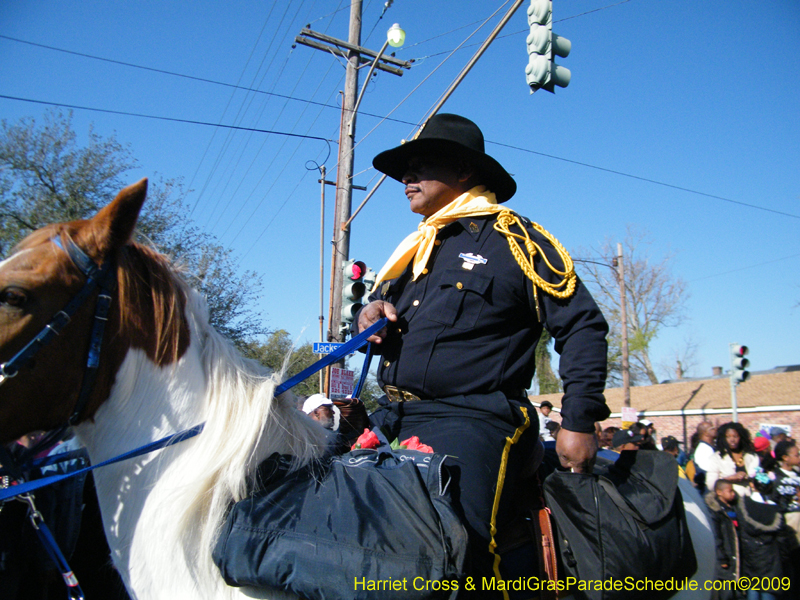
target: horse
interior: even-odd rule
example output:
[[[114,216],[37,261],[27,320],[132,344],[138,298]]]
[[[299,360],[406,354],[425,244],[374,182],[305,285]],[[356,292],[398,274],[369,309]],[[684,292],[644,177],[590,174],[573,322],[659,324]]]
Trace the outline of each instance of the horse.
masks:
[[[0,389],[0,442],[7,443],[30,431],[56,429],[77,413],[74,430],[95,464],[173,433],[206,423],[201,435],[138,458],[103,467],[94,472],[104,528],[114,563],[132,597],[139,599],[229,599],[259,597],[283,598],[282,592],[227,587],[211,559],[211,549],[229,503],[243,497],[259,463],[274,452],[291,455],[299,467],[322,453],[326,442],[325,430],[297,409],[291,394],[273,395],[279,377],[240,355],[209,323],[205,300],[185,283],[163,255],[130,240],[148,188],[146,179],[124,189],[91,219],[46,226],[28,235],[0,265],[0,362],[8,361],[81,291],[85,278],[64,249],[75,245],[96,265],[111,265],[113,284],[108,292],[111,297],[94,383],[83,408],[76,412],[93,325],[93,301],[82,305],[52,342],[44,346],[12,377],[7,374]]]
[[[0,265],[0,364],[6,364],[82,290],[86,280],[79,263],[90,263],[111,274],[108,290],[92,291],[56,337],[15,372],[0,373],[0,442],[6,443],[32,430],[50,430],[70,422],[94,464],[204,422],[203,432],[189,440],[93,471],[104,527],[114,563],[132,597],[141,600],[174,599],[211,600],[291,597],[279,590],[227,587],[210,556],[229,503],[243,498],[260,462],[274,452],[291,455],[298,468],[322,454],[326,443],[325,429],[299,411],[289,393],[274,395],[280,376],[243,357],[210,324],[204,299],[186,284],[166,257],[131,239],[147,190],[146,178],[124,189],[91,219],[50,225],[28,235]],[[700,569],[695,579],[713,579],[714,547],[707,515],[691,487],[682,491]],[[98,341],[92,334],[98,320],[92,306],[105,296],[110,307]],[[82,392],[89,371],[86,358],[98,344],[101,348],[89,392]],[[703,598],[703,593],[683,592],[675,598]]]

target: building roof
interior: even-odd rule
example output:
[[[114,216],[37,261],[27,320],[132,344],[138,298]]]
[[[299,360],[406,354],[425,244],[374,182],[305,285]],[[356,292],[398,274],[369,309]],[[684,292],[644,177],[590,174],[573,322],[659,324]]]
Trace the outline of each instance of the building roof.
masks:
[[[730,378],[726,375],[704,379],[682,380],[647,386],[634,386],[630,387],[631,406],[639,412],[670,411],[685,409],[726,409],[731,407]],[[790,366],[769,371],[752,373],[751,378],[737,386],[737,407],[742,408],[776,406],[797,406],[800,410],[800,371]],[[620,413],[623,403],[623,388],[612,388],[605,391],[606,401],[612,413]],[[560,409],[562,393],[529,397],[535,405],[547,399]]]

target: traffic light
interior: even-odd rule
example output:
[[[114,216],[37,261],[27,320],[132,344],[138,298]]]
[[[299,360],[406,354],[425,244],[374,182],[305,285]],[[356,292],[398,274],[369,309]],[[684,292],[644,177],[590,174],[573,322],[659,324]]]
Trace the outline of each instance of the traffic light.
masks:
[[[571,49],[571,43],[568,39],[560,37],[552,32],[552,0],[532,0],[527,10],[530,31],[527,41],[529,60],[526,70],[526,80],[531,88],[531,94],[541,88],[554,94],[554,86],[567,87],[571,78],[570,70],[554,63],[554,56],[567,57]]]
[[[353,322],[355,315],[361,307],[366,290],[366,286],[363,280],[367,270],[365,263],[353,260],[348,260],[343,263],[342,305],[341,306],[341,329],[346,332]]]
[[[748,380],[750,376],[750,372],[746,370],[750,361],[745,357],[749,352],[748,347],[736,344],[730,344],[731,365],[730,376],[732,382],[736,384],[744,382]]]

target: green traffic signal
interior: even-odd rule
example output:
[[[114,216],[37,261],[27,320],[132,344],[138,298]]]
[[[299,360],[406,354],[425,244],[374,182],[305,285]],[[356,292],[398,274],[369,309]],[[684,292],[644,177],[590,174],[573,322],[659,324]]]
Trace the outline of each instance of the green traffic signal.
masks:
[[[567,87],[571,79],[571,71],[554,63],[554,56],[567,57],[571,50],[571,43],[568,39],[560,37],[552,32],[552,0],[532,0],[527,10],[530,32],[526,40],[529,57],[529,61],[526,67],[526,80],[531,89],[531,94],[541,88],[554,93],[554,86]]]

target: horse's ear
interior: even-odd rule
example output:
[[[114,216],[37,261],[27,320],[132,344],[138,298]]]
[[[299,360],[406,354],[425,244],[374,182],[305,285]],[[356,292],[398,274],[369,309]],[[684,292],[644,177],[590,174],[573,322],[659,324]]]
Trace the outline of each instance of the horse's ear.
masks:
[[[148,181],[146,177],[138,182],[123,189],[114,200],[98,212],[78,233],[78,242],[84,241],[95,246],[99,255],[103,257],[125,245],[130,239],[136,225],[139,213],[146,197]]]

